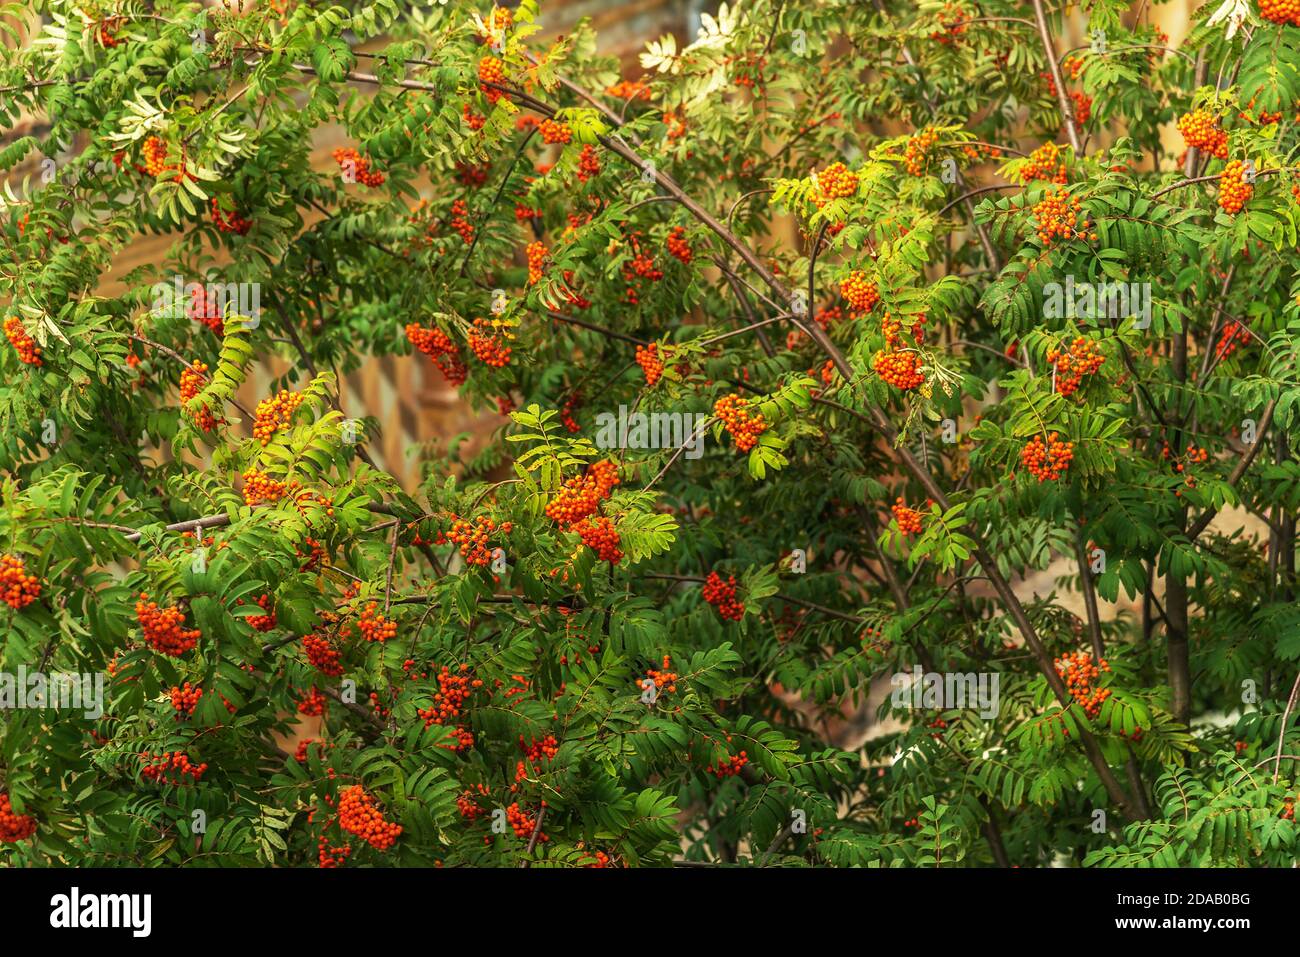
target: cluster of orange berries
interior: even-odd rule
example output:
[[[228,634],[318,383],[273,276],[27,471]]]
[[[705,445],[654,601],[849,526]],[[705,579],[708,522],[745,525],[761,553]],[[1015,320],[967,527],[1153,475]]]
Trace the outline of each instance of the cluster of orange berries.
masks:
[[[720,779],[738,775],[748,762],[747,752],[743,750],[736,755],[731,756],[726,760],[719,763],[716,767],[711,763],[706,767],[706,773],[711,773]]]
[[[0,842],[12,843],[24,840],[32,836],[36,830],[36,822],[34,816],[19,814],[13,810],[10,797],[7,793],[0,793]]]
[[[876,284],[870,281],[865,273],[859,270],[853,270],[840,284],[840,292],[855,313],[869,313],[879,301],[880,297]]]
[[[586,144],[580,153],[576,175],[580,182],[585,183],[600,173],[601,167],[598,152],[592,144]]]
[[[1069,397],[1078,389],[1084,376],[1095,374],[1104,363],[1104,357],[1092,341],[1084,337],[1077,337],[1065,351],[1053,346],[1047,353],[1047,360],[1055,365],[1056,392]]]
[[[1093,101],[1092,97],[1081,91],[1073,91],[1068,94],[1074,105],[1074,114],[1076,125],[1085,126],[1090,118]]]
[[[572,131],[566,124],[547,118],[541,121],[538,128],[545,144],[568,144],[572,138]]]
[[[679,675],[671,670],[671,655],[664,655],[661,664],[661,669],[647,669],[645,678],[639,683],[644,691],[647,680],[652,683],[657,693],[675,693],[677,689],[676,683]]]
[[[1294,26],[1300,26],[1300,2],[1296,0],[1259,0],[1259,12],[1264,19],[1279,24],[1290,24]]]
[[[256,600],[256,604],[263,610],[264,614],[249,616],[246,620],[250,627],[259,632],[267,632],[273,630],[276,626],[277,621],[275,612],[271,605],[271,598],[268,594],[264,594]],[[239,599],[238,604],[243,605],[243,599]]]
[[[1068,470],[1073,457],[1073,442],[1060,441],[1056,432],[1052,432],[1045,438],[1040,435],[1033,438],[1021,451],[1021,462],[1038,481],[1057,480]]]
[[[268,445],[276,432],[288,428],[294,415],[304,401],[304,395],[282,389],[277,396],[260,401],[256,409],[253,433],[255,438],[264,446]]]
[[[367,604],[358,620],[357,626],[362,638],[367,641],[380,642],[396,637],[397,631],[397,626],[395,622],[386,618],[380,613],[378,603],[372,601]]]
[[[187,681],[181,686],[172,686],[170,693],[171,703],[178,719],[191,716],[203,694],[202,688],[193,686]]]
[[[1021,169],[1021,177],[1024,182],[1043,180],[1063,185],[1067,182],[1066,166],[1060,159],[1060,150],[1056,143],[1048,142],[1032,151],[1028,159]]]
[[[457,518],[446,535],[446,539],[459,546],[460,554],[467,564],[477,566],[487,566],[491,557],[491,551],[488,546],[488,540],[492,533],[499,531],[506,536],[512,531],[512,523],[504,522],[499,526],[490,516],[478,516],[473,521]]]
[[[0,557],[0,597],[11,609],[20,610],[38,598],[42,592],[39,580],[33,575],[27,574],[24,559],[6,554]]]
[[[210,302],[206,296],[206,290],[202,284],[196,284],[191,294],[190,301],[185,308],[187,317],[199,322],[207,328],[219,336],[224,334],[224,322],[220,304],[215,297]]]
[[[713,412],[722,422],[726,430],[732,437],[739,451],[748,452],[757,444],[759,436],[769,428],[761,413],[753,416],[747,411],[748,401],[735,393],[731,393],[717,400]]]
[[[9,315],[4,322],[4,331],[9,341],[17,353],[20,361],[29,365],[40,366],[44,364],[41,355],[42,351],[35,341],[26,331],[17,315]]]
[[[569,479],[545,508],[546,515],[562,526],[573,526],[596,513],[600,502],[609,498],[613,488],[619,484],[618,465],[611,460],[601,460],[591,465],[586,475]]]
[[[1244,325],[1236,320],[1230,320],[1225,326],[1216,345],[1216,356],[1218,360],[1226,359],[1233,354],[1241,345],[1249,340],[1250,334]]]
[[[141,770],[142,777],[153,782],[162,781],[178,785],[186,783],[197,782],[208,768],[206,763],[194,765],[188,755],[182,751],[157,753],[143,752],[138,756],[146,763]],[[190,778],[190,782],[185,781],[186,776]]]
[[[901,390],[905,391],[920,387],[925,381],[925,377],[921,370],[923,362],[919,354],[910,350],[887,352],[881,350],[876,353],[872,361],[873,370],[885,382]]]
[[[315,745],[319,755],[323,757],[326,749],[333,746],[311,737],[300,740],[296,747],[294,757],[297,762],[304,764],[308,762],[310,746]],[[333,769],[329,769],[330,777],[334,776]]]
[[[213,197],[210,203],[211,216],[218,231],[225,233],[233,233],[239,235],[245,235],[252,229],[252,221],[242,217],[235,210],[228,213],[223,210],[217,198]]]
[[[467,245],[474,240],[475,229],[469,218],[467,204],[465,200],[458,199],[452,202],[449,221],[450,225],[461,237]]]
[[[485,96],[489,102],[494,104],[506,95],[501,90],[493,88],[505,85],[506,79],[503,61],[493,56],[488,55],[481,58],[478,64],[478,78],[480,82],[480,90]]]
[[[881,325],[887,347],[891,349],[897,349],[904,344],[901,320],[895,318],[889,313],[885,313]],[[916,345],[920,345],[924,342],[926,318],[925,312],[916,315],[910,329],[913,341]]]
[[[1177,121],[1177,127],[1188,147],[1195,148],[1217,158],[1226,160],[1228,156],[1228,133],[1220,127],[1217,119],[1209,112],[1202,108],[1190,113],[1183,114]]]
[[[692,248],[685,238],[686,230],[684,226],[675,226],[666,237],[665,245],[669,254],[683,263],[689,265],[692,260],[693,254]]]
[[[1109,672],[1110,668],[1105,658],[1097,662],[1091,654],[1080,651],[1068,654],[1055,660],[1055,668],[1058,674],[1064,680],[1071,695],[1090,718],[1095,718],[1104,702],[1111,694],[1110,690],[1093,688],[1093,683],[1102,672]]]
[[[303,647],[310,664],[323,674],[332,677],[337,677],[342,675],[344,671],[341,661],[341,654],[326,637],[314,633],[302,637]]]
[[[639,81],[620,80],[620,81],[606,88],[606,95],[619,100],[630,101],[634,100],[649,101],[652,97],[652,91],[648,85]]]
[[[383,184],[385,180],[385,174],[378,171],[371,170],[369,160],[361,156],[355,148],[336,148],[332,154],[335,161],[345,172],[350,171],[356,181],[368,186],[375,187]]]
[[[1057,239],[1070,240],[1076,238],[1097,241],[1097,235],[1089,232],[1091,225],[1083,211],[1080,198],[1071,196],[1062,188],[1050,191],[1033,209],[1037,235],[1044,246],[1051,246]]]
[[[955,42],[955,38],[961,35],[966,31],[968,18],[956,3],[945,3],[939,15],[940,30],[930,34],[930,38],[944,45],[950,45]]]
[[[263,503],[275,503],[282,499],[289,491],[289,484],[273,479],[268,475],[254,468],[250,468],[243,473],[243,495],[246,505],[251,507]]]
[[[361,785],[354,785],[340,792],[338,808],[338,821],[341,829],[364,840],[377,850],[384,851],[391,847],[403,830],[401,826],[385,820],[374,799]]]
[[[459,794],[456,800],[459,812],[464,819],[472,822],[487,812],[477,801],[477,797],[487,797],[489,792],[486,786],[480,783],[475,785],[474,789],[468,789]]]
[[[530,840],[537,825],[537,819],[535,815],[531,815],[523,811],[515,801],[506,810],[507,821],[517,837],[526,840]],[[548,836],[544,833],[540,833],[538,837],[539,842],[545,842],[549,840]]]
[[[922,176],[929,152],[938,141],[938,134],[930,128],[926,128],[909,138],[905,153],[905,164],[908,174],[914,177]]]
[[[497,329],[496,322],[480,318],[475,320],[468,338],[469,345],[476,357],[491,367],[500,368],[509,364],[512,348],[504,343],[507,333]]]
[[[711,571],[703,586],[702,595],[706,602],[713,605],[724,620],[740,621],[744,615],[744,604],[736,599],[736,581],[734,575],[724,581],[716,571]]]
[[[612,520],[603,516],[596,516],[581,521],[573,526],[572,530],[578,533],[584,545],[596,552],[599,559],[617,565],[624,555],[620,548],[621,540]]]
[[[467,377],[468,371],[455,344],[442,330],[435,328],[424,328],[415,323],[406,324],[405,333],[408,339],[417,350],[430,357],[449,383],[455,386],[463,384]]]
[[[147,593],[141,593],[135,609],[137,619],[145,639],[155,650],[173,657],[178,657],[193,648],[201,636],[201,630],[184,628],[184,614],[175,606],[163,609],[149,599]]]
[[[340,846],[332,846],[323,834],[318,841],[318,867],[325,869],[336,869],[342,866],[351,853],[351,847],[345,844]]]
[[[1234,160],[1226,165],[1219,178],[1218,206],[1230,214],[1235,215],[1241,211],[1254,192],[1254,185],[1246,179],[1247,172],[1245,164],[1240,161]]]
[[[468,664],[461,664],[456,672],[452,672],[446,665],[442,666],[437,676],[439,690],[434,694],[430,707],[417,710],[418,715],[425,720],[426,729],[434,724],[443,725],[454,721],[462,712],[464,704],[474,689],[482,686],[482,681],[471,677]]]
[[[896,499],[896,503],[890,507],[897,522],[900,532],[905,535],[919,534],[922,530],[922,513],[918,510],[907,507],[904,498],[900,496]]]
[[[180,400],[184,411],[189,411],[185,407],[189,401],[198,395],[207,379],[208,365],[199,360],[195,359],[189,367],[182,371],[179,384]],[[195,424],[204,432],[211,432],[218,423],[217,418],[205,404],[193,416]]]
[[[567,398],[560,411],[561,419],[567,430],[571,433],[577,433],[581,431],[581,427],[572,414],[580,407],[581,401],[581,397],[578,393],[574,393]]]
[[[637,345],[635,351],[635,360],[644,373],[648,386],[654,386],[661,378],[664,368],[664,362],[659,353],[657,344],[653,343],[646,346]]]
[[[541,281],[544,275],[544,264],[548,254],[546,246],[541,241],[536,241],[529,244],[526,249],[528,268],[528,284],[533,285]]]
[[[858,187],[858,176],[849,170],[843,162],[837,162],[814,174],[814,179],[817,189],[817,197],[815,201],[818,208],[835,199],[848,198],[856,194]]]
[[[167,156],[167,146],[160,137],[152,136],[145,140],[142,149],[147,174],[156,178],[174,168],[166,163]],[[175,179],[179,181],[182,177],[178,175]]]
[[[305,697],[300,700],[297,706],[297,711],[306,716],[323,716],[327,706],[327,700],[325,696],[317,687],[313,686]]]

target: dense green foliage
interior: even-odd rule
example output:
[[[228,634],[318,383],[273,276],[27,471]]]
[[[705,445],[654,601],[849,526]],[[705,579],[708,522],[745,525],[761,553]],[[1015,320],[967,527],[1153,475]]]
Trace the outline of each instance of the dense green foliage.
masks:
[[[0,844],[4,864],[317,865],[320,851],[351,845],[346,865],[664,865],[676,859],[779,865],[1288,865],[1294,858],[1295,707],[1287,707],[1300,657],[1295,581],[1300,323],[1295,159],[1300,95],[1300,27],[1253,20],[1231,34],[1209,4],[1178,51],[1118,0],[1098,0],[1068,14],[1092,44],[1067,51],[1062,12],[1033,3],[747,1],[717,10],[690,43],[652,42],[633,86],[585,25],[548,40],[534,0],[501,18],[484,5],[292,2],[233,12],[178,1],[37,2],[45,24],[23,26],[23,6],[0,7],[0,127],[33,115],[50,127],[0,150],[8,179],[0,206],[0,299],[14,348],[0,348],[0,548],[40,581],[39,598],[3,611],[3,669],[108,674],[103,716],[28,707],[1,715],[0,788],[36,825],[35,838]],[[393,423],[339,402],[338,379],[376,356],[410,353],[413,326],[475,407],[511,403],[486,449],[467,459],[458,436],[421,449],[421,483],[407,490],[374,464],[366,443]],[[852,751],[829,746],[827,723],[916,665],[941,674],[997,675],[994,709],[878,707],[900,723]],[[599,503],[623,554],[612,564],[546,511],[566,484],[611,457],[621,480]],[[620,408],[706,417],[702,456],[667,448],[598,448],[601,415]],[[1184,150],[1173,122],[1198,107],[1217,117],[1254,190],[1237,214],[1220,205],[1222,159]],[[303,400],[263,444],[238,396],[251,368],[266,361]],[[1066,284],[1131,283],[1149,290],[1149,308],[1073,317],[1047,303]],[[260,312],[228,303],[223,323],[156,300],[174,278],[259,291]],[[358,784],[403,832],[384,850],[339,829],[339,795]],[[202,635],[180,655],[161,654],[136,611],[142,593]],[[1068,655],[1105,657],[1099,705],[1072,699],[1053,661]],[[325,694],[322,739],[295,757],[278,746],[313,687]],[[1067,470],[1039,482],[1022,463],[1026,444],[1053,434],[1074,444]],[[746,454],[713,412],[734,392],[767,427]],[[1061,188],[1093,225],[1045,239],[1042,203]],[[171,751],[207,765],[200,779],[150,780],[141,755]],[[724,619],[699,586],[713,572],[736,578],[740,620]],[[1105,360],[1068,389],[1058,356],[1078,339]],[[358,153],[322,170],[311,144],[335,124]],[[163,261],[114,271],[135,242],[161,234],[172,242]],[[457,547],[457,520],[492,520],[483,553]],[[881,358],[911,366],[920,383],[902,389],[878,375]],[[308,659],[305,635],[341,656],[330,676]],[[634,352],[652,342],[667,369],[650,384]],[[1027,154],[1059,138],[1059,156],[1036,178]],[[854,311],[840,292],[845,281],[880,298]],[[178,401],[180,373],[195,359],[207,366]],[[397,629],[385,642],[361,634],[378,615]],[[176,703],[186,682],[205,691],[195,707]],[[41,349],[40,366],[21,360],[27,336]],[[1056,573],[1049,595],[1020,580]],[[257,482],[286,483],[259,503]]]

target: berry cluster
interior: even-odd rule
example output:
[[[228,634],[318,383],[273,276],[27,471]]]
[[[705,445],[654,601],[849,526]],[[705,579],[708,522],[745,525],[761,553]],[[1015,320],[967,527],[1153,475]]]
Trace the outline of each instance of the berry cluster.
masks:
[[[539,124],[539,130],[545,144],[568,144],[572,138],[572,130],[565,124],[546,117]]]
[[[840,284],[840,293],[849,304],[853,312],[861,314],[869,313],[879,301],[880,297],[876,284],[870,281],[865,273],[859,270],[854,270]]]
[[[489,792],[486,786],[480,783],[475,785],[474,789],[468,789],[462,792],[456,799],[459,813],[467,821],[472,822],[488,812],[477,801],[477,797],[487,797]]]
[[[883,381],[901,390],[905,391],[920,387],[925,381],[925,376],[921,371],[923,361],[918,353],[912,350],[888,352],[881,350],[876,353],[872,361],[872,368]]]
[[[365,641],[380,642],[396,637],[397,627],[395,622],[387,619],[379,612],[377,603],[372,601],[367,604],[358,620],[358,630]]]
[[[446,535],[446,539],[459,546],[460,554],[468,565],[485,566],[489,563],[491,555],[488,540],[492,533],[498,531],[508,535],[512,529],[512,523],[504,522],[498,527],[496,522],[489,516],[479,516],[472,521],[456,517],[450,530]]]
[[[467,245],[473,241],[475,230],[469,219],[467,203],[463,200],[454,200],[450,210],[449,224],[461,237]]]
[[[921,176],[926,165],[929,152],[938,141],[938,134],[930,128],[926,128],[909,138],[905,153],[905,164],[908,174],[914,177]]]
[[[591,465],[586,475],[569,479],[545,508],[546,515],[562,526],[574,526],[596,513],[600,502],[609,498],[613,488],[619,484],[618,467],[612,460],[602,460]]]
[[[340,677],[344,672],[340,651],[333,646],[329,639],[321,635],[314,633],[302,637],[303,647],[310,664],[323,674],[332,677]]]
[[[1289,24],[1295,26],[1300,26],[1300,0],[1259,0],[1259,13],[1264,19],[1278,24]]]
[[[571,528],[579,534],[584,545],[596,552],[599,559],[617,565],[623,556],[620,546],[621,540],[612,520],[602,516],[582,520]]]
[[[1060,150],[1056,143],[1048,142],[1032,151],[1028,159],[1020,171],[1023,182],[1042,180],[1064,185],[1067,181],[1066,165],[1060,161]]]
[[[625,101],[639,100],[649,102],[652,97],[652,91],[648,85],[639,81],[620,80],[620,81],[606,88],[606,94],[615,99]]]
[[[585,183],[600,173],[601,167],[598,153],[593,145],[587,143],[580,153],[576,175],[580,182]]]
[[[1089,718],[1096,718],[1103,703],[1111,694],[1110,690],[1094,688],[1093,683],[1101,673],[1111,671],[1105,658],[1097,662],[1092,655],[1081,651],[1068,654],[1055,660],[1055,669],[1064,681],[1072,697],[1083,709]]]
[[[250,468],[243,473],[243,497],[246,504],[250,507],[265,503],[275,503],[282,499],[290,490],[288,484],[274,479],[254,468]]]
[[[36,829],[36,822],[34,816],[19,814],[13,810],[10,797],[7,793],[0,793],[0,842],[12,843],[24,840],[32,836]]]
[[[1243,162],[1234,160],[1226,165],[1219,178],[1218,205],[1227,212],[1234,215],[1241,211],[1254,192],[1253,183],[1246,180],[1247,170]]]
[[[677,689],[676,683],[678,679],[678,674],[670,670],[671,666],[671,655],[664,655],[660,670],[652,669],[647,669],[645,678],[639,683],[643,690],[646,690],[646,681],[650,682],[658,694],[667,693],[675,693]]]
[[[186,753],[178,751],[158,754],[143,751],[139,756],[145,763],[140,772],[144,779],[154,782],[163,782],[178,785],[198,782],[209,766],[205,763],[194,765]],[[187,776],[191,781],[184,781]]]
[[[858,187],[858,175],[852,172],[841,162],[837,162],[816,173],[813,177],[817,190],[816,204],[819,208],[836,199],[849,198],[856,194]]]
[[[20,610],[38,598],[41,593],[41,585],[36,576],[27,574],[24,559],[6,554],[0,557],[0,597],[11,609]]]
[[[351,179],[371,187],[376,187],[383,184],[385,180],[385,173],[371,170],[369,160],[363,157],[354,148],[338,148],[333,151],[332,156],[341,169],[351,174]]]
[[[716,571],[711,571],[704,584],[702,594],[705,601],[714,606],[724,620],[740,621],[744,615],[744,604],[736,599],[736,581],[734,575],[724,581]]]
[[[536,241],[529,244],[526,249],[528,268],[528,284],[534,285],[541,281],[544,275],[544,264],[548,254],[546,246],[541,241]]]
[[[297,711],[306,716],[323,716],[327,706],[327,698],[317,687],[313,686],[305,697],[300,700],[297,706]]]
[[[892,350],[896,350],[903,346],[905,341],[902,333],[903,329],[901,320],[894,318],[891,313],[886,313],[882,319],[881,328],[887,347]],[[913,317],[914,321],[910,328],[913,344],[920,345],[924,342],[926,318],[925,313],[920,313]]]
[[[197,321],[219,336],[224,335],[224,324],[221,306],[216,297],[211,300],[207,300],[205,287],[201,284],[196,284],[193,288],[190,299],[185,311],[188,318]]]
[[[213,197],[210,204],[211,216],[218,231],[225,233],[233,233],[239,235],[245,235],[252,229],[252,221],[242,217],[235,211],[226,212],[222,208],[217,198]]]
[[[1224,327],[1215,349],[1217,359],[1222,360],[1231,356],[1239,347],[1250,339],[1250,333],[1244,325],[1236,320],[1230,320]]]
[[[364,840],[377,850],[384,851],[391,847],[402,832],[402,826],[386,821],[371,795],[361,785],[354,785],[340,792],[338,808],[338,820],[340,828]]]
[[[508,333],[497,328],[498,320],[488,320],[480,318],[475,320],[468,338],[469,345],[476,357],[489,366],[499,368],[506,366],[509,362],[512,349],[503,340],[509,337]]]
[[[178,657],[193,648],[201,636],[200,629],[184,629],[184,614],[175,606],[163,609],[149,599],[147,593],[142,593],[135,609],[137,620],[141,628],[143,637],[155,650],[173,657]]]
[[[268,594],[264,594],[256,600],[256,604],[263,610],[264,614],[249,616],[246,620],[250,627],[259,632],[267,632],[272,630],[276,627],[277,621],[274,609],[271,606],[271,598]],[[244,604],[243,599],[239,599],[238,604]]]
[[[922,530],[922,512],[906,506],[904,498],[899,496],[891,509],[901,533],[905,535],[919,534]]]
[[[686,230],[684,226],[676,226],[671,230],[666,239],[665,243],[668,253],[683,263],[689,265],[692,260],[693,254],[692,248],[685,238]]]
[[[425,720],[426,728],[436,724],[441,726],[451,723],[461,715],[464,704],[474,689],[482,686],[482,681],[471,677],[468,664],[461,664],[456,672],[452,672],[446,665],[442,666],[437,676],[439,689],[433,696],[431,705],[427,708],[417,710],[418,715]]]
[[[464,121],[472,131],[480,131],[486,123],[486,117],[480,115],[475,113],[471,110],[470,106],[467,102],[463,107],[462,114]]]
[[[635,351],[635,360],[643,371],[648,386],[655,386],[661,377],[664,369],[664,362],[659,353],[657,344],[653,343],[646,346],[637,345]]]
[[[158,178],[164,173],[174,169],[179,170],[183,168],[183,163],[178,167],[174,167],[166,163],[168,150],[165,142],[160,137],[152,136],[145,140],[142,149],[146,172],[151,176]],[[184,175],[179,174],[172,179],[177,182],[181,181]]]
[[[1065,189],[1061,188],[1048,192],[1042,200],[1033,207],[1033,215],[1036,221],[1036,232],[1043,245],[1050,247],[1057,239],[1070,240],[1077,238],[1097,241],[1097,235],[1089,232],[1091,225],[1082,210],[1081,199],[1069,196]]]
[[[711,773],[720,779],[738,775],[748,762],[747,752],[743,750],[738,753],[719,763],[716,767],[711,763],[706,767],[706,773]]]
[[[282,389],[277,396],[260,401],[256,409],[253,433],[255,438],[264,446],[268,445],[276,431],[288,429],[294,415],[304,401],[304,395]]]
[[[1228,134],[1220,127],[1217,119],[1206,110],[1199,109],[1191,113],[1184,114],[1177,120],[1177,127],[1188,147],[1197,149],[1211,156],[1226,160],[1228,156]]]
[[[192,362],[191,366],[181,372],[179,387],[180,399],[183,410],[188,412],[187,403],[198,395],[207,379],[208,365],[197,359]],[[203,405],[198,411],[193,413],[194,422],[204,432],[211,432],[219,422],[207,406]]]
[[[1059,479],[1068,469],[1073,457],[1073,442],[1062,442],[1054,431],[1046,437],[1036,435],[1021,451],[1021,463],[1040,481]]]
[[[431,358],[450,384],[458,386],[464,383],[467,377],[467,368],[461,359],[457,347],[442,330],[435,328],[424,328],[415,323],[410,323],[405,326],[405,334],[416,349]]]
[[[966,31],[968,18],[956,3],[945,3],[938,16],[941,29],[930,34],[930,39],[934,40],[943,45],[951,45],[955,43],[957,38]]]
[[[25,330],[17,315],[9,315],[4,322],[4,331],[9,341],[17,353],[20,361],[29,365],[40,366],[44,364],[41,358],[42,350]]]
[[[1065,352],[1055,346],[1047,351],[1047,360],[1054,364],[1055,371],[1056,391],[1065,396],[1070,396],[1078,389],[1084,376],[1095,374],[1104,363],[1104,358],[1093,341],[1083,337],[1076,337]]]
[[[480,90],[490,103],[494,104],[506,95],[498,88],[506,83],[506,79],[503,61],[493,56],[488,55],[481,58],[478,64],[478,77],[480,84]]]
[[[524,840],[530,840],[537,826],[537,819],[535,815],[529,815],[520,808],[517,802],[510,805],[506,810],[507,821],[517,837]],[[549,840],[548,836],[544,833],[539,833],[538,842],[545,842]]]
[[[733,392],[717,400],[713,412],[722,422],[726,430],[732,437],[739,451],[748,452],[757,444],[759,436],[767,430],[768,426],[761,413],[751,417],[747,409],[748,401]]]

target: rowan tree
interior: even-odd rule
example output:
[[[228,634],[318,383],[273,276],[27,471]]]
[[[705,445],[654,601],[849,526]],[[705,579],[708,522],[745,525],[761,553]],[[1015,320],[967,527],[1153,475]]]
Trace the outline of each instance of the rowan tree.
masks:
[[[719,7],[692,40],[648,43],[637,75],[621,72],[586,23],[556,38],[536,5],[275,2],[248,8],[158,0],[43,1],[0,7],[0,125],[30,115],[49,125],[1,149],[0,288],[6,335],[0,403],[4,670],[106,674],[104,715],[25,707],[2,717],[0,855],[8,864],[645,866],[679,861],[772,865],[1283,865],[1293,862],[1299,622],[1295,596],[1297,266],[1300,23],[1277,3],[1206,5],[1178,48],[1130,4],[757,1]],[[339,380],[377,356],[408,355],[500,424],[474,456],[454,437],[422,449],[418,488],[377,468],[368,444],[392,424],[341,400]],[[996,676],[993,709],[870,704],[898,730],[837,748],[826,724],[914,667],[931,674]],[[699,420],[703,454],[638,436],[601,448],[599,418],[620,408]],[[322,735],[288,754],[278,743],[303,715],[322,717]],[[114,270],[143,237],[170,241],[161,261]],[[286,370],[253,402],[242,391],[258,364]],[[322,169],[314,144],[333,129],[347,142]]]

